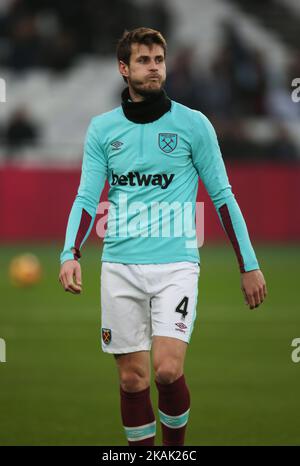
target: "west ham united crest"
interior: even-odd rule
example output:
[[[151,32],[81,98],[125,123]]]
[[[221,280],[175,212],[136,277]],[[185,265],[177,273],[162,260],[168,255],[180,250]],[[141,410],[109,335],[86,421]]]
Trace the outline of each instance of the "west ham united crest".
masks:
[[[166,153],[171,153],[176,148],[178,139],[177,134],[173,133],[159,133],[159,146],[161,150],[162,150]]]
[[[102,329],[102,339],[104,343],[104,344],[108,345],[111,341],[111,329],[103,328]]]

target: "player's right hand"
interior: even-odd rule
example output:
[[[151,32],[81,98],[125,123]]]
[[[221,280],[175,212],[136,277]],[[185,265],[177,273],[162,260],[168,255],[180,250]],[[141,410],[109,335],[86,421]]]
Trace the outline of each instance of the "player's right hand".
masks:
[[[82,290],[81,273],[81,267],[78,261],[74,260],[68,260],[63,263],[60,270],[59,279],[60,282],[66,291],[68,291],[74,294],[80,294]]]

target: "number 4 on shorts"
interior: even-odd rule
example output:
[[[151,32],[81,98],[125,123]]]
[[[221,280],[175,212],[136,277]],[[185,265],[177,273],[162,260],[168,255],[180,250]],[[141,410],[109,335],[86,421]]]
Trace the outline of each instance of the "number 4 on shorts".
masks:
[[[188,303],[189,298],[185,296],[180,302],[176,308],[175,311],[183,315],[182,316],[184,319],[188,313],[187,311]]]

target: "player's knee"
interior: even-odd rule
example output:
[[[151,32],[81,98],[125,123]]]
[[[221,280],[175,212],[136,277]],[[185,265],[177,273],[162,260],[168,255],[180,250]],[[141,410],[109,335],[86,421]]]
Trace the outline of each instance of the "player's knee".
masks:
[[[155,376],[157,381],[162,384],[168,384],[172,383],[179,378],[181,374],[181,370],[176,363],[172,363],[168,362],[169,363],[163,363],[156,368],[155,372]]]
[[[120,383],[123,390],[129,392],[135,392],[140,391],[145,389],[149,386],[150,382],[148,377],[144,374],[142,372],[130,371],[123,371],[120,376]]]

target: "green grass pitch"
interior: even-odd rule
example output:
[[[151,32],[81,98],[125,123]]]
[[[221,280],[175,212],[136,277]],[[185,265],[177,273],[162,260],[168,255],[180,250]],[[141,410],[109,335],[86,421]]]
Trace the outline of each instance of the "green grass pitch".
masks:
[[[83,294],[78,296],[65,293],[58,282],[60,244],[44,245],[25,244],[16,246],[1,245],[0,250],[0,337],[6,340],[7,363],[0,363],[0,445],[126,445],[119,410],[119,385],[113,356],[102,353],[100,342],[100,300],[99,285],[101,249],[91,243],[85,247],[82,261],[83,279]],[[186,445],[283,445],[300,444],[300,363],[293,363],[291,358],[293,338],[300,337],[299,286],[299,272],[300,254],[298,246],[257,246],[256,251],[266,277],[269,293],[267,300],[259,309],[251,311],[245,306],[240,289],[240,279],[236,260],[230,245],[226,243],[222,246],[204,246],[201,251],[202,260],[196,324],[187,355],[185,373],[191,392],[191,412],[186,438]],[[7,276],[8,263],[13,256],[26,250],[37,254],[42,263],[44,274],[42,282],[32,289],[19,289],[11,286]],[[152,380],[151,392],[154,406],[157,414],[157,392]],[[161,445],[160,425],[158,421],[157,445]]]

